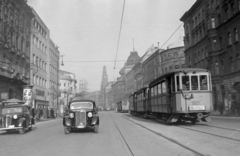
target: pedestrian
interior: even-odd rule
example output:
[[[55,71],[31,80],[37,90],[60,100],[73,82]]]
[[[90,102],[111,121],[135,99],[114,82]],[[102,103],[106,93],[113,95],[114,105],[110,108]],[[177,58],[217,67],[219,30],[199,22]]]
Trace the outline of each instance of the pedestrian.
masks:
[[[231,113],[234,114],[235,114],[236,102],[236,100],[234,96],[232,98],[231,106],[230,110],[231,108]]]
[[[50,113],[51,111],[51,118],[54,118],[55,119],[54,111],[52,107]]]
[[[35,118],[35,108],[32,108],[32,116],[34,120]]]
[[[223,102],[219,101],[219,107],[221,116],[222,115],[224,110],[224,107]]]
[[[40,118],[40,108],[38,107],[36,111],[36,120],[39,120]]]
[[[39,117],[40,119],[43,115],[43,109],[44,108],[40,107],[40,113]]]

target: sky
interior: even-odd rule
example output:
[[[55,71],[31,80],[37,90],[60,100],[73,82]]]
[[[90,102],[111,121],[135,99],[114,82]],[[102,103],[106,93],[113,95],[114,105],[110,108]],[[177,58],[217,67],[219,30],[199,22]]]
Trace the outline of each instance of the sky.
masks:
[[[176,47],[180,46],[184,46],[183,39],[184,35],[183,24],[180,19],[185,12],[189,10],[196,0],[125,0],[125,5],[123,0],[28,0],[28,4],[35,9],[38,14],[50,31],[50,37],[59,48],[60,53],[63,57],[64,66],[59,69],[74,73],[78,82],[85,80],[88,84],[88,91],[93,91],[100,90],[102,77],[103,68],[104,64],[106,67],[109,81],[115,81],[120,76],[119,72],[133,49],[138,52],[139,57],[143,56],[148,48],[152,45],[163,49]],[[176,30],[176,32],[170,39],[170,37]]]

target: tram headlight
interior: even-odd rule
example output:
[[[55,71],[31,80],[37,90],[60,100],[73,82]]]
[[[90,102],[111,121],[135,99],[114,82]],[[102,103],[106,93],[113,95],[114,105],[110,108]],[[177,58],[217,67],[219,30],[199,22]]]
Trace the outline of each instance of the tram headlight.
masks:
[[[72,113],[70,113],[69,116],[70,118],[74,118],[74,114]]]
[[[88,117],[92,117],[92,112],[89,112],[88,115]]]
[[[13,115],[13,118],[16,119],[17,119],[17,115]]]

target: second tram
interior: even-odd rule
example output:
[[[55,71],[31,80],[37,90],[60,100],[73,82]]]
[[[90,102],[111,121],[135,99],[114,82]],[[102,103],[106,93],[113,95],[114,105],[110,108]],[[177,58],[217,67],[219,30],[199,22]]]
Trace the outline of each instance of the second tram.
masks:
[[[205,69],[193,68],[185,68],[181,69],[177,69],[167,73],[157,78],[151,82],[147,88],[143,88],[133,93],[130,97],[131,98],[133,107],[130,106],[130,110],[132,114],[141,114],[150,115],[169,123],[173,122],[190,121],[194,124],[198,121],[210,121],[209,114],[213,109],[212,100],[212,94],[211,75],[209,71]]]

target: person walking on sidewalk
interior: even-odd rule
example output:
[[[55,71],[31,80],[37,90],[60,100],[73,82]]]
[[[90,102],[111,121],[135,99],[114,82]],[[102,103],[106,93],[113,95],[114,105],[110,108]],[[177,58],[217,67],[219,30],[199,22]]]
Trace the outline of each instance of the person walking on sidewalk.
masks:
[[[219,106],[220,114],[223,115],[224,107],[223,103],[220,101],[219,102]]]
[[[51,111],[51,118],[54,118],[55,119],[54,111],[52,107],[50,113]]]

